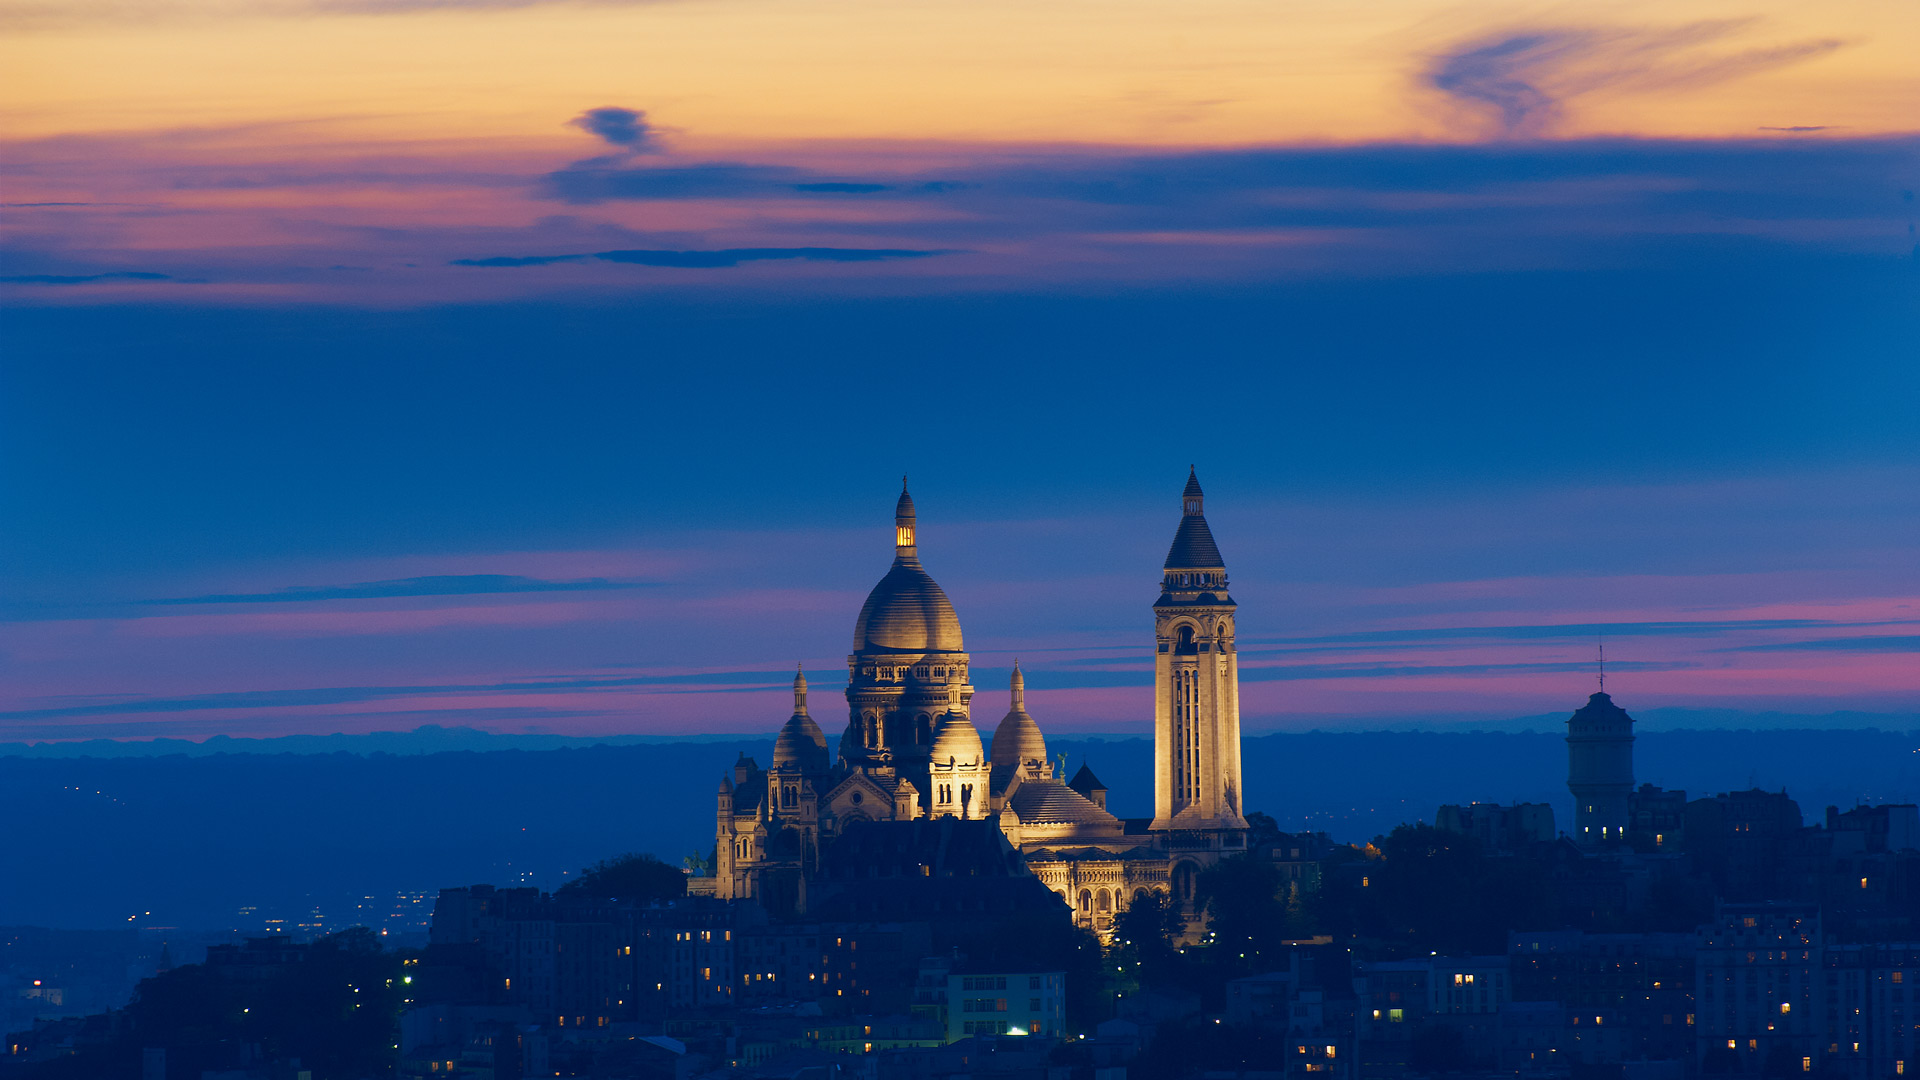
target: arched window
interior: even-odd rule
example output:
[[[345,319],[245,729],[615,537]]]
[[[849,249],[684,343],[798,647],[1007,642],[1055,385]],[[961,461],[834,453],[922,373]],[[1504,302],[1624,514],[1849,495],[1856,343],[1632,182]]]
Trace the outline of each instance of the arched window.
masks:
[[[1191,901],[1195,894],[1197,871],[1195,865],[1190,862],[1184,862],[1175,868],[1173,875],[1173,892],[1175,897],[1183,903]]]
[[[1092,906],[1092,894],[1090,890],[1082,889],[1079,894],[1079,906],[1081,911],[1085,912],[1091,910]]]
[[[920,714],[916,721],[916,744],[921,745],[931,744],[931,717],[926,714]]]
[[[1107,889],[1103,888],[1097,892],[1096,901],[1097,910],[1104,912],[1110,911],[1112,906],[1111,895]]]
[[[1175,652],[1185,654],[1194,654],[1197,650],[1193,625],[1184,624],[1179,627],[1176,636]]]
[[[1133,903],[1143,903],[1149,901],[1149,891],[1145,888],[1138,888],[1134,891],[1133,898]]]

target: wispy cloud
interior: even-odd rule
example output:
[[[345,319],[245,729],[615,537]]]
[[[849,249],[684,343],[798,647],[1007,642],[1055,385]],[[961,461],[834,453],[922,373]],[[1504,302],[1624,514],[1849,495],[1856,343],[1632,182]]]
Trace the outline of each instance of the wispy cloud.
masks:
[[[109,281],[161,281],[170,280],[170,275],[154,272],[122,271],[72,275],[46,274],[31,274],[0,276],[0,282],[16,284],[61,286],[66,285],[81,285]]]
[[[325,687],[221,692],[183,696],[139,696],[0,711],[0,721],[108,715],[295,708],[339,705],[400,699],[562,695],[655,688],[660,691],[701,693],[754,692],[791,684],[791,670],[770,671],[732,671],[639,675],[562,677],[478,683]]]
[[[1426,74],[1428,84],[1493,121],[1498,132],[1507,136],[1537,136],[1551,131],[1570,102],[1584,96],[1702,87],[1830,53],[1843,45],[1836,39],[1807,40],[1762,47],[1724,49],[1729,39],[1752,26],[1751,20],[1714,20],[1666,29],[1548,27],[1510,30],[1463,42],[1431,58]]]
[[[591,258],[609,262],[655,267],[693,269],[730,268],[747,262],[790,260],[854,263],[896,259],[922,258],[947,253],[932,250],[814,247],[787,248],[737,248],[706,251],[692,250],[619,250],[585,254],[546,256],[505,256],[452,260],[451,265],[492,268],[536,266]]]
[[[1797,651],[1883,653],[1920,653],[1920,635],[1868,635],[1770,643],[1742,646],[1726,651],[1751,652],[1793,652]]]
[[[436,575],[329,586],[299,586],[265,592],[216,594],[143,600],[139,603],[153,605],[187,605],[295,603],[336,600],[618,590],[645,587],[645,583],[596,578],[571,581],[551,581],[516,575],[490,574],[467,574],[459,575]]]

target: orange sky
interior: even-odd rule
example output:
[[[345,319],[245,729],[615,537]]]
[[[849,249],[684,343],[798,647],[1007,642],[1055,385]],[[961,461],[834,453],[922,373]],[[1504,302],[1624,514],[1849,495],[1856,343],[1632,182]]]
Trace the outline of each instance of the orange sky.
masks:
[[[8,0],[0,5],[0,71],[8,72],[0,123],[7,138],[260,124],[259,140],[572,139],[562,122],[587,107],[614,104],[643,109],[689,144],[855,138],[1182,145],[1457,138],[1488,134],[1487,118],[1448,100],[1422,78],[1436,56],[1490,35],[1576,29],[1592,38],[1545,74],[1564,107],[1542,135],[1752,136],[1759,128],[1825,125],[1851,136],[1913,129],[1920,105],[1920,7],[1909,0],[1733,3],[1717,0],[1596,5],[1322,0],[1083,0],[879,3],[868,0],[670,0],[666,2],[405,6],[380,0],[61,0]]]

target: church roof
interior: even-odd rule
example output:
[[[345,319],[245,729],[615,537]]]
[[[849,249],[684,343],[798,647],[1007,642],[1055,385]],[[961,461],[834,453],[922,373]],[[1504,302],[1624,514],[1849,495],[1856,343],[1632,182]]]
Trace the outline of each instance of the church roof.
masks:
[[[1573,713],[1569,720],[1570,725],[1586,726],[1597,723],[1623,723],[1631,726],[1632,720],[1625,710],[1616,705],[1606,692],[1596,692],[1590,696],[1589,701],[1582,707]]]
[[[915,558],[899,558],[869,594],[856,623],[853,648],[856,653],[885,652],[921,653],[942,651],[955,652],[964,651],[962,631],[954,608],[938,584],[930,577]]]
[[[1092,772],[1088,765],[1083,764],[1067,784],[1068,787],[1084,796],[1089,796],[1095,790],[1108,790]]]
[[[960,625],[950,601],[918,561],[916,510],[904,486],[895,512],[896,552],[892,567],[870,592],[857,618],[853,647],[854,653],[901,653],[960,652],[964,647]]]
[[[1203,516],[1196,514],[1183,516],[1164,564],[1164,569],[1205,569],[1224,568],[1223,558]]]
[[[1038,725],[1024,709],[1024,677],[1016,663],[1011,679],[1011,708],[994,730],[991,751],[996,789],[1003,789],[1016,770],[1029,760],[1047,761],[1047,751],[1044,737]]]
[[[949,761],[963,765],[980,763],[986,757],[978,731],[967,717],[956,709],[943,714],[934,730],[930,756],[934,763],[946,765]]]
[[[795,765],[804,772],[825,772],[829,766],[826,740],[822,731],[809,715],[807,707],[807,685],[803,672],[796,671],[794,686],[795,711],[777,735],[773,757],[773,766],[776,771],[788,765]]]
[[[790,763],[798,765],[804,772],[824,772],[828,767],[827,744],[823,732],[809,716],[803,713],[795,713],[783,726],[776,739],[773,755],[774,768],[778,769]]]
[[[1066,848],[1039,848],[1026,853],[1028,863],[1054,861],[1079,861],[1162,860],[1165,856],[1148,847],[1133,847],[1117,851],[1093,846]]]
[[[1120,824],[1118,819],[1057,779],[1025,781],[1014,790],[1008,802],[1023,824],[1068,824],[1103,825],[1118,829]]]

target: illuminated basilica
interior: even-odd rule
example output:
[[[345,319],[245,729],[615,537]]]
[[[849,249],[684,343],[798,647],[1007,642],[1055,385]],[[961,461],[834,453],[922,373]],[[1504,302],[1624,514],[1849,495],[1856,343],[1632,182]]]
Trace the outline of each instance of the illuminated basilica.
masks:
[[[1224,563],[1204,516],[1202,487],[1191,473],[1181,497],[1182,512],[1153,608],[1155,673],[1155,798],[1152,818],[1120,819],[1107,809],[1107,788],[1084,766],[1069,780],[1058,775],[1040,726],[1024,705],[1024,676],[1016,664],[1011,677],[1011,707],[994,729],[989,753],[971,716],[970,662],[956,611],[920,562],[915,506],[904,486],[896,507],[894,560],[859,610],[848,663],[848,720],[834,753],[810,712],[804,673],[794,679],[794,710],[777,737],[769,768],[743,756],[717,790],[716,860],[709,890],[721,898],[781,897],[804,905],[805,883],[816,870],[822,848],[851,823],[947,817],[994,821],[1033,873],[1072,907],[1078,922],[1102,933],[1132,900],[1156,891],[1191,914],[1195,877],[1204,866],[1244,848],[1235,617]]]

